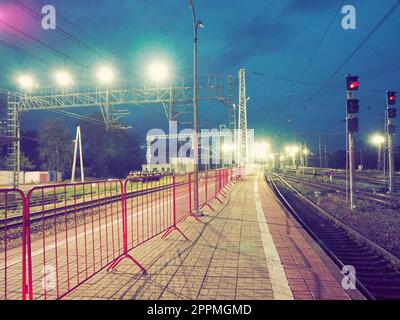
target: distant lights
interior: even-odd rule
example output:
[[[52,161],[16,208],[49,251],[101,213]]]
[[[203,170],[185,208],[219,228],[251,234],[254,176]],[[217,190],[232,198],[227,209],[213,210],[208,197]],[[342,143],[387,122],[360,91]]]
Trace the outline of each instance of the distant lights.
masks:
[[[255,157],[258,159],[265,159],[268,157],[268,153],[271,151],[271,147],[270,143],[266,142],[258,142],[257,144],[256,142],[254,147],[255,153]]]
[[[36,85],[34,78],[30,75],[26,74],[22,75],[21,75],[17,78],[17,82],[21,89],[28,90],[29,90],[33,89]]]
[[[68,72],[64,71],[59,71],[55,73],[55,79],[60,86],[64,87],[68,87],[72,85],[73,83],[72,77],[71,76]]]
[[[377,146],[381,145],[385,142],[385,138],[384,135],[380,134],[374,134],[371,138],[370,140],[372,144],[377,145]]]
[[[64,70],[59,70],[53,73],[53,78],[58,86],[64,88],[74,86],[74,81],[72,75],[68,71]],[[105,84],[109,84],[115,80],[115,73],[113,68],[109,66],[105,65],[98,68],[96,74],[98,82]],[[38,87],[38,85],[33,76],[29,74],[22,74],[17,76],[15,82],[21,89],[26,90],[31,90]]]
[[[152,63],[149,68],[149,75],[152,80],[156,82],[160,82],[165,80],[167,78],[168,74],[168,69],[166,65],[158,61],[153,63]]]
[[[230,152],[235,150],[235,144],[231,143],[224,143],[222,146],[222,150],[226,153]]]
[[[97,78],[99,82],[104,84],[108,84],[114,81],[115,77],[114,70],[109,66],[101,66],[97,71]]]
[[[297,152],[298,154],[300,150],[299,146],[295,145],[290,145],[292,146],[286,146],[284,150],[286,154],[293,157],[296,156]]]

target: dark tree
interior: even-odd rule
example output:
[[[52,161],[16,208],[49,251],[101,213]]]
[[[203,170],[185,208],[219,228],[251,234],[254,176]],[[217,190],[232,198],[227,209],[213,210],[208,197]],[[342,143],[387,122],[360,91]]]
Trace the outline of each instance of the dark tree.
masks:
[[[39,131],[39,157],[43,170],[54,171],[58,171],[63,173],[63,175],[69,175],[71,169],[73,152],[72,145],[72,137],[60,119],[49,119],[43,123]]]
[[[105,126],[96,122],[83,122],[79,124],[81,127],[82,140],[84,147],[84,156],[85,166],[90,163],[91,171],[91,175],[100,178],[123,178],[127,176],[132,169],[137,169],[140,164],[139,150],[138,143],[131,133],[127,130],[122,130],[114,129],[106,130]],[[89,117],[102,120],[101,114],[97,113]]]
[[[40,169],[39,145],[38,138],[38,132],[34,130],[28,130],[30,131],[22,132],[21,135],[21,149],[23,152],[33,165],[33,169]]]

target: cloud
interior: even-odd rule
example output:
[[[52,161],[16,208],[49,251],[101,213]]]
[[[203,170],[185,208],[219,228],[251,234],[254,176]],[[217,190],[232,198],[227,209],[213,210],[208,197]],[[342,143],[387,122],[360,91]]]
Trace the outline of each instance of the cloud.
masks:
[[[297,32],[297,28],[287,19],[282,18],[280,15],[273,17],[270,16],[270,11],[264,10],[256,15],[246,24],[242,23],[230,31],[224,39],[225,44],[223,54],[215,61],[214,65],[217,70],[222,69],[233,64],[240,64],[246,59],[259,55],[264,55],[288,47],[293,37]]]

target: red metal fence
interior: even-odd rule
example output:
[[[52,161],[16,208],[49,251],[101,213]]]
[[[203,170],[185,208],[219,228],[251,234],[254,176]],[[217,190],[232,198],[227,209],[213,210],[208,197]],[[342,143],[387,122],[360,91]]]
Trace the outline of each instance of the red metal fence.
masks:
[[[129,180],[125,181],[124,190],[126,201],[126,205],[127,239],[128,251],[144,243],[166,231],[172,225],[173,219],[173,199],[174,177],[171,175],[166,175],[156,180],[145,182],[138,180]]]
[[[175,230],[179,232],[187,239],[178,227],[179,222],[190,216],[200,221],[194,213],[194,174],[156,176],[144,179],[112,180],[70,184],[62,184],[34,187],[25,195],[22,191],[13,189],[0,190],[0,287],[0,300],[15,299],[60,299],[75,288],[106,267],[113,269],[126,257],[146,272],[145,268],[129,254],[133,249],[162,234],[164,238]],[[220,197],[224,197],[224,188],[228,187],[232,181],[240,178],[241,171],[233,173],[231,168],[199,173],[199,207],[209,206],[212,199],[222,201]]]
[[[4,189],[0,191],[0,287],[0,300],[9,300],[24,299],[26,292],[26,246],[26,238],[25,234],[26,230],[25,209],[25,196],[23,192],[19,190],[8,189]]]
[[[26,197],[28,221],[27,233],[29,294],[29,299],[58,299],[85,281],[120,256],[123,252],[123,209],[122,205],[123,189],[121,180],[56,185],[52,186],[35,187],[29,191]]]

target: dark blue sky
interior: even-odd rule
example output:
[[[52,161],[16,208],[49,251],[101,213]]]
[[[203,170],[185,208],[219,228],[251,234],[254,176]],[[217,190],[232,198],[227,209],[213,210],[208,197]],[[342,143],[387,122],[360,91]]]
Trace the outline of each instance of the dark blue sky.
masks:
[[[342,2],[341,0],[284,0],[280,1],[248,0],[196,0],[197,15],[207,27],[200,32],[199,65],[201,75],[213,72],[236,75],[239,68],[246,68],[248,92],[251,100],[248,106],[249,127],[254,127],[258,136],[269,136],[275,134],[341,134],[344,130],[345,94],[344,88],[345,76],[349,72],[360,76],[361,86],[357,96],[361,102],[360,125],[362,137],[382,128],[386,89],[399,90],[400,45],[400,9],[396,10],[358,52],[337,74],[319,94],[310,101],[320,86],[305,83],[324,83],[372,29],[396,1],[392,0],[352,0],[344,3],[354,5],[357,10],[357,30],[344,30],[341,26],[342,13],[337,15],[313,59],[308,63],[318,43]],[[67,0],[45,0],[46,4],[53,4],[61,15],[77,26],[81,31],[59,19],[57,25],[88,45],[91,49],[86,48],[54,31],[42,31],[39,22],[8,0],[0,0],[0,19],[88,66],[94,66],[101,61],[107,61],[112,51],[118,61],[141,79],[145,79],[145,68],[152,59],[160,56],[171,64],[173,73],[177,75],[190,75],[192,71],[192,17],[186,0]],[[83,68],[59,57],[28,40],[24,41],[16,37],[16,32],[0,22],[0,39],[32,55],[19,52],[0,42],[0,87],[11,88],[15,73],[28,69],[38,78],[41,85],[50,85],[49,75],[56,66],[62,65],[71,70],[81,81],[89,75]],[[132,116],[127,119],[135,132],[139,134],[150,128],[159,126],[166,121],[161,106],[135,108]],[[200,113],[201,120],[212,126],[225,122],[227,117],[221,104],[203,104]],[[24,116],[24,128],[35,127],[43,117],[52,117],[52,113],[29,114]],[[38,13],[44,0],[17,0]],[[102,53],[100,57],[95,55],[93,49]],[[339,137],[336,142],[344,141]]]

